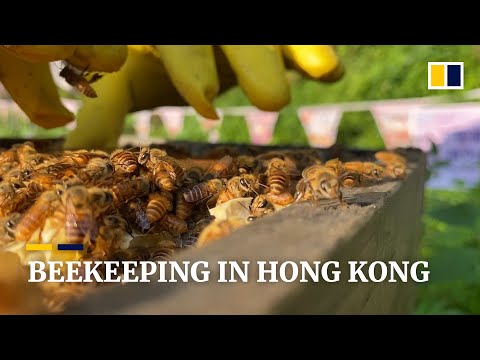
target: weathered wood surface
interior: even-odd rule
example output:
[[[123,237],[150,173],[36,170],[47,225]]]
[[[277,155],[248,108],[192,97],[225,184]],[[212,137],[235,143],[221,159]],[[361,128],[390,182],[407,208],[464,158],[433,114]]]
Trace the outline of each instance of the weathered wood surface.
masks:
[[[210,283],[183,282],[169,283],[136,283],[108,286],[70,306],[66,314],[275,314],[279,313],[296,314],[399,314],[412,312],[415,299],[415,283],[347,283],[347,269],[342,268],[342,280],[337,283],[299,283],[256,283],[257,272],[250,272],[249,282],[218,283],[217,262],[227,260],[250,261],[253,266],[258,260],[293,261],[322,261],[335,260],[345,265],[348,260],[414,261],[418,260],[425,177],[425,155],[418,150],[409,150],[406,154],[410,161],[409,175],[404,181],[384,183],[364,189],[355,189],[345,194],[350,204],[347,208],[326,208],[303,203],[288,208],[240,229],[224,239],[204,248],[179,252],[172,260],[207,261],[210,265]],[[371,155],[365,152],[343,152],[345,159]],[[330,149],[324,156],[331,158],[340,150]]]

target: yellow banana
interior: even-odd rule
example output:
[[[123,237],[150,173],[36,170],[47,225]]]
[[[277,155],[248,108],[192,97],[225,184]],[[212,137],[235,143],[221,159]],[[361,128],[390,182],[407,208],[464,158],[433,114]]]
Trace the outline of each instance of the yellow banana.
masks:
[[[77,68],[82,70],[86,69],[90,72],[96,71],[97,72],[106,72],[108,73],[118,71],[124,64],[127,58],[128,52],[127,45],[78,45],[72,55],[66,58],[66,61]]]
[[[290,90],[282,57],[276,46],[266,45],[222,45],[221,47],[237,77],[240,86],[253,105],[262,110],[269,111],[277,111],[281,109],[290,102]]]
[[[85,98],[83,106],[78,113],[76,129],[67,135],[64,147],[68,149],[91,148],[108,149],[116,148],[118,139],[122,131],[126,114],[130,112],[154,108],[158,106],[166,105],[179,106],[186,104],[171,82],[154,48],[142,45],[128,45],[128,57],[125,64],[118,72],[106,75],[91,86],[97,91],[98,97],[93,99]]]
[[[18,57],[23,60],[33,62],[51,62],[65,59],[73,54],[77,46],[78,45],[2,45],[1,47],[5,50]]]
[[[64,107],[60,100],[57,88],[51,75],[48,62],[40,63],[35,63],[26,61],[19,58],[0,48],[0,80],[12,98],[25,113],[33,123],[46,128],[52,128],[62,126],[66,124],[74,119],[74,115]]]
[[[209,119],[217,119],[219,118],[212,103],[218,93],[220,88],[212,45],[185,45],[181,46],[169,45],[156,45],[160,57],[173,83],[178,91],[193,108],[201,115]]]
[[[329,75],[331,80],[339,76],[341,77],[343,67],[340,62],[338,57],[333,47],[329,45],[282,45],[282,50],[285,57],[291,61],[298,68],[311,78],[328,81]],[[337,74],[335,76],[330,74]]]

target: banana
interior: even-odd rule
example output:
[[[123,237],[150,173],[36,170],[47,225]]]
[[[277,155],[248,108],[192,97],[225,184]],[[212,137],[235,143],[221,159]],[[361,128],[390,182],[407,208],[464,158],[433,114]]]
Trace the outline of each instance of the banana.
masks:
[[[52,78],[48,62],[40,63],[29,62],[12,55],[2,47],[0,50],[0,80],[12,98],[33,123],[46,128],[52,128],[62,126],[66,124],[74,119],[74,115],[64,107],[60,100],[57,88]]]
[[[55,61],[62,60],[72,55],[77,47],[77,45],[2,45],[1,47],[5,50],[18,57],[23,60],[33,62],[51,62]]]
[[[282,51],[286,58],[292,62],[299,70],[305,73],[308,77],[324,81],[337,81],[343,74],[343,67],[333,47],[329,45],[282,45]]]
[[[165,67],[173,83],[178,91],[191,106],[201,115],[209,119],[217,119],[219,118],[212,103],[219,91],[220,86],[215,61],[213,49],[212,45],[185,45],[181,46],[169,45],[156,45],[156,48]]]
[[[87,69],[91,72],[95,71],[98,72],[105,72],[109,73],[118,71],[124,64],[127,58],[128,52],[127,45],[78,45],[72,55],[65,58],[66,61],[75,67],[82,70]]]
[[[75,129],[67,135],[64,145],[64,149],[90,149],[94,148],[101,149],[114,149],[117,145],[117,141],[123,129],[125,117],[132,107],[132,100],[126,71],[119,71],[105,76],[97,82],[91,85],[98,94],[98,98],[84,98],[83,105],[78,112],[77,117],[77,125]]]
[[[220,45],[237,77],[240,86],[253,105],[264,111],[277,111],[281,109],[290,102],[290,90],[282,57],[277,46],[267,45]]]
[[[139,45],[129,45],[127,61],[119,71],[111,74],[107,74],[95,83],[91,84],[99,96],[93,99],[84,99],[84,103],[77,116],[77,127],[67,135],[64,147],[70,149],[96,148],[110,150],[117,146],[117,142],[123,128],[125,117],[128,113],[153,108],[164,105],[180,106],[186,103],[175,89],[154,48],[149,46]]]

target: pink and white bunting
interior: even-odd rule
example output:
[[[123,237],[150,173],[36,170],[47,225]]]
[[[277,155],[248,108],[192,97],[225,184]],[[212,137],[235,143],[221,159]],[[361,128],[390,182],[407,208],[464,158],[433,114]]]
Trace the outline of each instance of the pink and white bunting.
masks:
[[[161,119],[167,133],[169,139],[173,139],[182,131],[183,127],[186,110],[184,107],[170,107],[160,107],[152,110],[151,114],[155,114],[159,115]]]
[[[436,145],[437,153],[428,155],[429,164],[433,165],[441,161],[444,165],[435,169],[426,186],[432,188],[453,188],[459,179],[468,187],[475,186],[480,180],[480,103],[458,103],[427,106],[412,111],[409,121],[409,130],[411,135],[412,145],[426,151],[431,151],[432,143]]]
[[[259,110],[252,108],[245,112],[244,117],[249,131],[251,143],[255,145],[266,145],[270,143],[272,139],[274,130],[278,117],[278,112],[268,112]]]
[[[371,105],[370,111],[376,122],[379,131],[383,139],[387,149],[393,149],[399,147],[407,147],[411,145],[411,141],[408,124],[410,112],[422,106],[426,103],[422,101],[403,102],[397,102],[393,101],[382,104]]]
[[[324,148],[332,146],[336,141],[337,134],[339,125],[343,112],[340,107],[314,106],[309,106],[307,107],[300,107],[297,112],[300,121],[304,129],[310,145],[314,147]]]
[[[203,130],[207,133],[208,137],[208,142],[211,143],[218,143],[220,135],[220,127],[221,127],[224,115],[222,110],[216,108],[219,119],[217,120],[208,119],[198,115],[199,122]]]

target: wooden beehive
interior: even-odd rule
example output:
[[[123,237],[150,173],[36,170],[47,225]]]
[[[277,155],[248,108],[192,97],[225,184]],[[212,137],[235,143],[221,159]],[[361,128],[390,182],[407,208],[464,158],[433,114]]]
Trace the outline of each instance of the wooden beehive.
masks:
[[[296,204],[236,231],[227,237],[205,248],[180,251],[170,260],[185,261],[206,261],[210,264],[228,260],[247,261],[254,265],[258,261],[340,261],[342,274],[348,273],[346,266],[350,260],[413,262],[419,259],[419,246],[422,230],[421,218],[423,207],[425,172],[425,156],[420,150],[408,149],[403,152],[409,162],[408,176],[402,181],[388,182],[365,188],[357,188],[343,192],[349,206],[345,208],[334,208],[305,203]],[[66,314],[330,314],[400,314],[412,312],[415,300],[415,282],[349,283],[343,274],[340,282],[330,283],[323,282],[261,283],[256,282],[256,272],[251,272],[249,282],[218,283],[218,268],[211,266],[210,281],[205,283],[188,282],[164,283],[133,283],[107,286],[71,305],[67,309]],[[343,161],[353,160],[365,160],[372,157],[372,151],[351,151],[334,148],[317,151],[322,160],[339,156]],[[175,143],[168,145],[167,150],[197,156],[212,150],[212,146],[204,144]],[[233,146],[223,147],[215,145],[217,153],[254,154],[276,148],[272,147]]]

